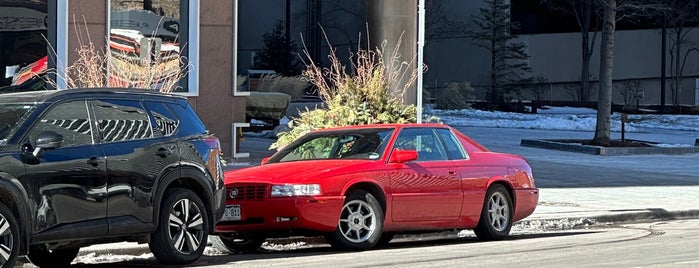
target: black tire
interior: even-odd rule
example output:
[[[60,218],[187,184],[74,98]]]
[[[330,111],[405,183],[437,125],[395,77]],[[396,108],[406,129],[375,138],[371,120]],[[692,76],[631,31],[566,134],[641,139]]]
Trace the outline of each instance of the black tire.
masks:
[[[478,239],[485,241],[502,240],[508,236],[512,225],[513,214],[514,210],[511,198],[508,192],[504,186],[498,184],[493,186],[488,189],[479,221],[474,231]]]
[[[32,263],[33,264],[40,267],[68,267],[78,254],[79,252],[79,248],[72,248],[49,250],[43,245],[33,245],[29,247],[29,252],[27,256]]]
[[[329,243],[335,248],[345,250],[365,250],[373,247],[378,243],[381,238],[384,218],[384,213],[379,203],[372,194],[362,190],[357,190],[350,193],[346,198],[336,230],[325,236]]]
[[[213,246],[218,250],[226,254],[248,253],[252,253],[258,250],[265,241],[267,239],[263,237],[242,235],[237,237],[229,236],[211,236],[210,239]]]
[[[206,246],[210,223],[206,209],[199,196],[190,190],[182,188],[175,188],[170,190],[165,194],[164,201],[161,206],[159,224],[155,232],[151,234],[151,240],[149,244],[149,248],[160,263],[164,264],[179,265],[192,263],[201,257]]]
[[[375,246],[380,248],[387,247],[391,240],[394,238],[395,234],[393,233],[383,233],[381,236],[381,237]]]
[[[7,267],[13,267],[19,252],[20,244],[19,228],[16,220],[14,216],[5,204],[0,203],[0,227],[3,231],[0,235],[0,267],[6,268]]]

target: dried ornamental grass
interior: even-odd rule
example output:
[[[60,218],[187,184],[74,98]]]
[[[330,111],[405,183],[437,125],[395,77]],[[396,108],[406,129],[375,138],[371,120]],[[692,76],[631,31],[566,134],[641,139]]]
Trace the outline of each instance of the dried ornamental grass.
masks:
[[[356,52],[350,56],[351,67],[349,71],[342,64],[331,45],[329,57],[330,67],[322,68],[313,62],[307,50],[304,51],[308,62],[302,74],[317,88],[318,94],[327,104],[327,109],[308,110],[300,114],[299,118],[294,118],[289,124],[290,130],[278,133],[278,140],[270,146],[271,149],[280,148],[306,133],[318,129],[341,126],[390,123],[405,123],[417,121],[417,108],[413,105],[404,105],[402,101],[405,93],[410,87],[417,77],[417,70],[412,71],[408,62],[401,61],[398,51],[400,40],[393,52],[384,60],[384,50],[387,42],[383,41],[382,47],[375,50],[365,50],[359,47]]]

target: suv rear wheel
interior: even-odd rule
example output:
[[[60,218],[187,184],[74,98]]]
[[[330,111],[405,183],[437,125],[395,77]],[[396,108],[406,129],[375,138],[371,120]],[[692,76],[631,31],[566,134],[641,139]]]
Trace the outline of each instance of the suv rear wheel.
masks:
[[[162,207],[158,226],[155,232],[151,236],[151,241],[149,245],[152,252],[159,261],[164,264],[173,264],[178,265],[191,263],[195,261],[202,255],[207,243],[207,237],[209,233],[209,219],[204,205],[200,198],[192,191],[184,188],[175,188],[167,191]]]

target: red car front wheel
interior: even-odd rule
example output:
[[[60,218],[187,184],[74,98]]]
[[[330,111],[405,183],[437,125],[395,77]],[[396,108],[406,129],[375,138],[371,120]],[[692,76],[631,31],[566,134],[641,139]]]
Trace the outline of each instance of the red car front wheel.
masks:
[[[335,248],[353,250],[362,250],[370,248],[377,244],[381,236],[384,218],[384,213],[379,203],[373,195],[363,190],[357,190],[350,193],[347,197],[341,213],[337,228],[334,232],[330,233],[327,237],[328,242]]]

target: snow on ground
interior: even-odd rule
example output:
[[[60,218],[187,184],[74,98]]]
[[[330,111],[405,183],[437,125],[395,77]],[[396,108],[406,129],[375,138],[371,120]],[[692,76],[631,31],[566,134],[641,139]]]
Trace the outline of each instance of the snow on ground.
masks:
[[[596,110],[585,108],[561,107],[547,107],[534,114],[498,112],[469,109],[459,110],[439,110],[426,107],[424,113],[426,117],[433,115],[439,117],[442,122],[451,126],[463,126],[505,128],[537,129],[579,131],[593,131],[596,127]],[[646,115],[628,115],[628,122],[625,126],[625,131],[642,133],[657,130],[668,130],[699,131],[699,116],[693,115],[664,115],[650,114]],[[611,117],[611,132],[621,132],[621,113],[613,113]]]

